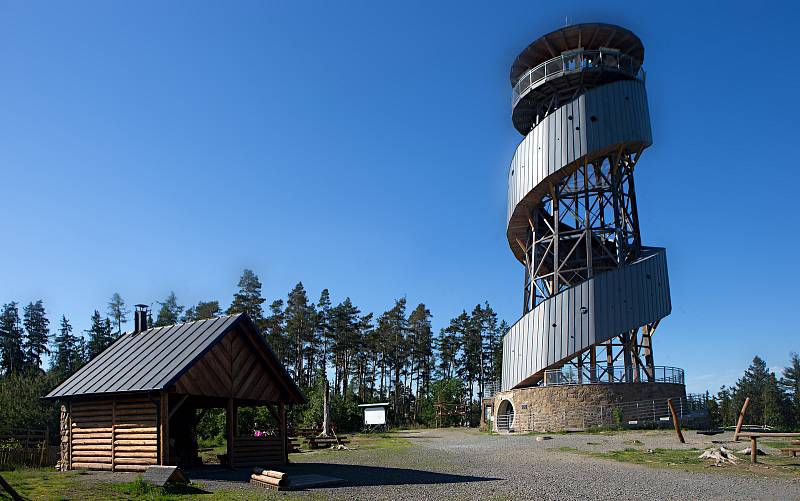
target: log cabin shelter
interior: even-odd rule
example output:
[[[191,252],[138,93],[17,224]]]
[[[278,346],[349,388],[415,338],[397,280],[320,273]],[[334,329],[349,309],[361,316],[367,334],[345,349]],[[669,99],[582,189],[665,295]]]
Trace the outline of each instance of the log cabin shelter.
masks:
[[[234,315],[147,329],[147,310],[145,305],[137,305],[134,331],[125,334],[45,397],[61,401],[61,469],[85,468],[118,471],[141,471],[154,464],[189,467],[199,465],[196,431],[199,409],[225,408],[227,451],[219,460],[230,467],[281,465],[288,461],[286,405],[305,403],[304,396],[246,314]],[[237,409],[246,406],[265,406],[274,420],[274,429],[261,436],[241,436],[237,427]]]

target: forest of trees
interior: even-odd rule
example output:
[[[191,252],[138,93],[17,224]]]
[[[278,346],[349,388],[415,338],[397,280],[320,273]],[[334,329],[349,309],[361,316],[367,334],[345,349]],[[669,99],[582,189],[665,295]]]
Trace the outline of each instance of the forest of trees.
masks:
[[[174,292],[153,303],[149,325],[159,326],[245,312],[249,315],[310,402],[290,410],[292,423],[303,427],[319,425],[322,418],[322,394],[326,377],[331,390],[331,418],[338,430],[349,431],[359,427],[361,418],[357,404],[388,400],[391,420],[394,425],[433,425],[437,405],[448,410],[462,410],[443,419],[445,425],[478,425],[479,401],[487,386],[499,381],[501,372],[501,336],[508,328],[487,302],[461,312],[436,333],[431,325],[432,314],[425,304],[409,305],[405,297],[397,298],[385,312],[362,312],[349,297],[334,305],[329,290],[323,289],[314,301],[300,282],[284,298],[266,301],[258,275],[245,269],[227,310],[215,299],[189,306],[182,305]],[[57,421],[56,405],[39,399],[115,341],[129,321],[130,310],[120,295],[114,292],[105,307],[92,311],[88,330],[78,334],[64,315],[52,326],[41,300],[22,306],[13,301],[3,305],[0,314],[0,422],[9,427],[49,427],[55,432]],[[746,396],[751,398],[747,422],[787,429],[800,426],[800,359],[794,352],[780,377],[768,369],[766,363],[758,356],[734,387],[723,387],[716,396],[709,396],[710,416],[714,425],[732,425]],[[198,429],[207,438],[222,434],[224,423],[222,411],[205,413]],[[269,420],[266,411],[241,411],[240,425],[252,427]]]
[[[309,400],[309,404],[292,410],[290,418],[302,426],[317,424],[321,417],[321,395],[325,377],[330,381],[332,420],[341,430],[353,429],[360,420],[357,404],[388,400],[393,424],[432,424],[436,405],[465,409],[465,415],[449,417],[449,424],[477,424],[479,417],[479,399],[487,385],[499,380],[502,355],[500,337],[508,329],[488,303],[480,304],[450,320],[448,325],[435,334],[431,324],[432,312],[422,303],[412,307],[403,296],[382,313],[362,312],[349,297],[335,305],[327,288],[314,301],[300,282],[284,298],[269,302],[262,296],[260,279],[252,270],[244,270],[229,307],[223,310],[218,300],[203,301],[191,306],[182,305],[173,291],[151,307],[149,325],[159,326],[244,312],[249,315]],[[53,330],[41,300],[21,308],[14,301],[3,305],[0,317],[0,421],[11,427],[55,425],[55,406],[38,399],[114,342],[129,321],[130,310],[120,294],[114,292],[104,309],[93,310],[85,336],[74,332],[70,321],[63,315]],[[212,424],[210,434],[220,427]]]
[[[723,386],[717,394],[708,398],[711,423],[715,426],[734,426],[745,399],[750,398],[746,413],[746,424],[765,425],[780,429],[790,429],[800,427],[800,355],[791,352],[789,365],[783,369],[780,378],[768,369],[766,362],[757,355],[752,363],[735,385],[731,387]]]

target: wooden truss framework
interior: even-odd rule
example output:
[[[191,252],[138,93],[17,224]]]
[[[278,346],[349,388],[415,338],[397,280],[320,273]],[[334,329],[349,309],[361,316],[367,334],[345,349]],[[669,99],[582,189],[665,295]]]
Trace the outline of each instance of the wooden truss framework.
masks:
[[[529,214],[526,242],[516,241],[525,252],[524,315],[540,303],[566,289],[589,279],[597,273],[622,266],[639,257],[641,246],[633,173],[642,149],[632,151],[622,147],[610,153],[582,164],[559,182],[548,187],[548,192]]]

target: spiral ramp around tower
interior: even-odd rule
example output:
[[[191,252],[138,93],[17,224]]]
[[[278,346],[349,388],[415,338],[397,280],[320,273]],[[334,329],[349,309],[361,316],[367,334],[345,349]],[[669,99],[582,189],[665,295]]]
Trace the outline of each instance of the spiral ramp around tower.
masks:
[[[599,273],[542,301],[522,317],[503,338],[502,390],[533,385],[541,381],[546,370],[558,368],[581,352],[631,330],[663,318],[670,313],[671,307],[665,249],[643,246],[639,257],[619,268]],[[592,88],[549,113],[532,128],[518,147],[509,168],[509,196],[507,234],[510,246],[518,260],[525,264],[525,252],[517,243],[525,237],[530,212],[554,184],[571,174],[583,163],[621,149],[640,153],[652,143],[647,97],[643,81],[636,79],[623,79]]]

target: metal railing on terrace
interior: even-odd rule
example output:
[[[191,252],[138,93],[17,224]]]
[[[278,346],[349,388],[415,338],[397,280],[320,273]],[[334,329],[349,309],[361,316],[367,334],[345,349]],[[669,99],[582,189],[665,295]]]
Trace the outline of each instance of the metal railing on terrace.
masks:
[[[569,365],[558,369],[545,371],[543,382],[545,386],[564,385],[595,384],[630,383],[645,382],[662,383],[685,384],[684,371],[680,368],[664,366],[656,366],[650,367],[642,366],[632,367],[598,365],[594,366],[584,366],[581,370]]]
[[[564,53],[554,58],[544,62],[529,70],[521,77],[513,89],[512,100],[512,110],[520,99],[531,90],[539,86],[548,78],[567,73],[596,69],[618,71],[637,79],[645,81],[645,72],[640,61],[614,50],[608,49],[598,50],[577,50]]]
[[[485,383],[484,388],[483,398],[488,398],[502,391],[501,382],[497,381],[493,381]]]

